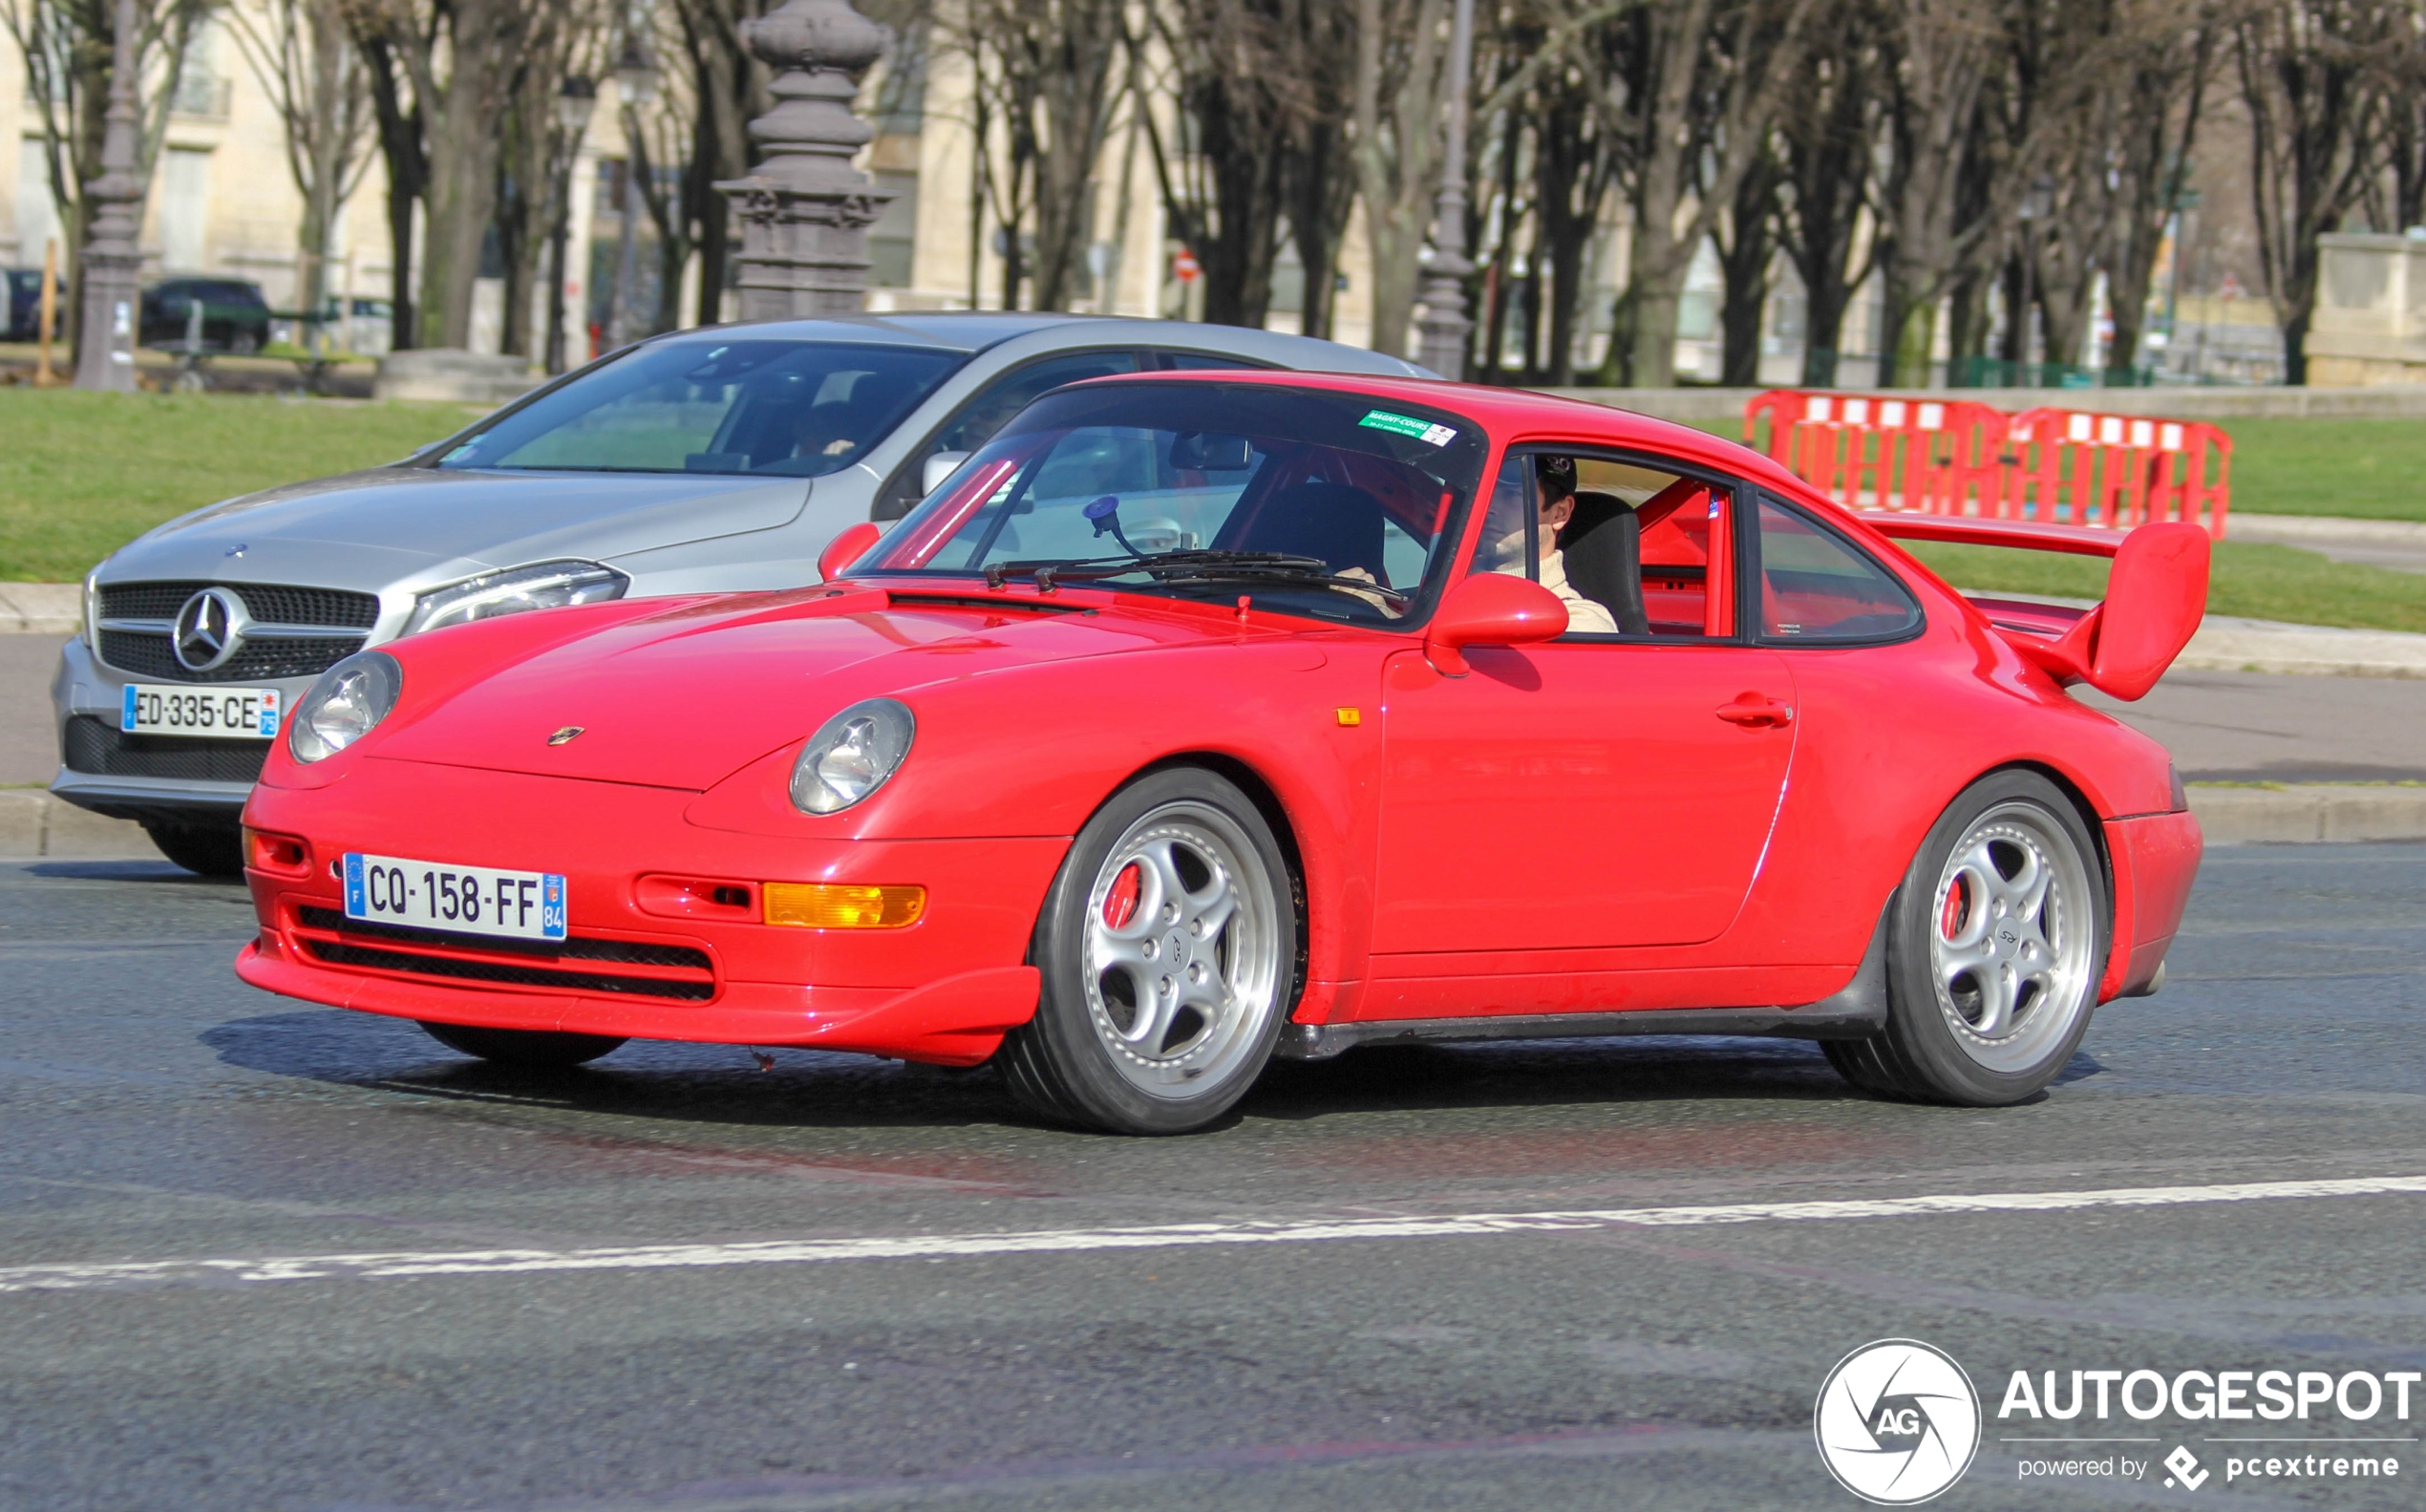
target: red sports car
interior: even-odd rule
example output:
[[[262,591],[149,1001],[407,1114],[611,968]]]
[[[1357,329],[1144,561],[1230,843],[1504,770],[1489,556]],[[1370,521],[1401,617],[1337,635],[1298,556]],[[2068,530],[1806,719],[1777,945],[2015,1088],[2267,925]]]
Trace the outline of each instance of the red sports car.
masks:
[[[2115,531],[1841,511],[1757,455],[1693,431],[1580,402],[1444,383],[1236,372],[1093,381],[1040,399],[884,536],[859,525],[827,550],[824,585],[774,594],[606,603],[464,625],[348,658],[296,706],[245,816],[260,933],[237,963],[245,980],[282,994],[418,1020],[449,1047],[501,1062],[576,1064],[635,1037],[841,1050],[962,1066],[990,1061],[1046,1117],[1129,1133],[1190,1131],[1223,1116],[1273,1056],[1323,1057],[1374,1040],[1683,1033],[1809,1036],[1855,1084],[1891,1095],[1987,1106],[2032,1097],[2067,1063],[2099,1001],[2154,990],[2197,868],[2202,839],[2162,748],[2064,692],[2082,680],[2127,698],[2144,692],[2187,640],[2205,596],[2206,538],[2186,524]],[[1963,598],[1890,543],[1901,534],[2112,555],[2109,598],[2091,611]]]

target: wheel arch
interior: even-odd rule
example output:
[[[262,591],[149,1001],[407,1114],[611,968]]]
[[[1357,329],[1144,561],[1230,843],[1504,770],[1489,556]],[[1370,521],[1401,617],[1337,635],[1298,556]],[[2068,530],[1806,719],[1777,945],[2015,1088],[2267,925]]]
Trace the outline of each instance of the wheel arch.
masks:
[[[1133,771],[1107,790],[1089,817],[1128,788],[1157,773],[1184,768],[1207,769],[1234,784],[1248,798],[1272,832],[1287,866],[1289,898],[1296,924],[1296,951],[1283,1018],[1294,1013],[1308,982],[1310,954],[1310,888],[1297,826],[1276,786],[1251,763],[1230,753],[1202,749],[1170,753]]]
[[[2042,761],[2025,759],[2002,763],[1979,773],[1964,785],[1964,790],[2003,772],[2027,772],[2049,781],[2069,802],[2090,837],[2100,873],[2110,930],[2117,925],[2117,877],[2103,818],[2082,786],[2062,769]]]

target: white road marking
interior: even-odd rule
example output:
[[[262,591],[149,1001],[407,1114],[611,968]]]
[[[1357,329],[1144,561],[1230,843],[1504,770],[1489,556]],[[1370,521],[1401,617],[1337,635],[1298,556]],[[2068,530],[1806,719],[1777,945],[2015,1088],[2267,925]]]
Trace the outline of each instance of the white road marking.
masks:
[[[234,1283],[575,1271],[609,1271],[1257,1245],[1436,1238],[1970,1214],[2014,1214],[2388,1195],[2426,1195],[2426,1175],[2046,1192],[2014,1192],[1645,1208],[1211,1223],[1133,1227],[813,1239],[583,1248],[407,1251],[113,1263],[53,1264],[0,1267],[0,1292],[84,1289],[150,1283]]]

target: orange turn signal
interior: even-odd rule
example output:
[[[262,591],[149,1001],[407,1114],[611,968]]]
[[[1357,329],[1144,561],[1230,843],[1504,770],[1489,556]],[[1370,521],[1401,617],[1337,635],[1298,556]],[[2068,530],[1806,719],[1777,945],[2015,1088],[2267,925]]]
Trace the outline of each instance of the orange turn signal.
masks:
[[[278,875],[298,876],[307,874],[309,864],[309,849],[301,838],[246,828],[242,829],[244,863],[250,869]]]
[[[915,923],[923,914],[926,894],[924,886],[768,883],[762,885],[764,919],[768,925],[819,928],[899,928]]]

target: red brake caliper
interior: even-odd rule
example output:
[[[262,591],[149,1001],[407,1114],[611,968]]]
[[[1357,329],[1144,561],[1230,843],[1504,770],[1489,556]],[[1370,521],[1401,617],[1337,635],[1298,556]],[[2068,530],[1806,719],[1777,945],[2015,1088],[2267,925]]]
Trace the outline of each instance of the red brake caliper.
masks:
[[[1967,912],[1968,879],[1958,876],[1947,893],[1941,920],[1941,933],[1944,938],[1952,940],[1964,922]]]
[[[1102,905],[1102,916],[1107,928],[1117,929],[1122,927],[1135,916],[1141,889],[1141,872],[1139,864],[1133,861],[1123,868],[1109,890]]]

